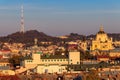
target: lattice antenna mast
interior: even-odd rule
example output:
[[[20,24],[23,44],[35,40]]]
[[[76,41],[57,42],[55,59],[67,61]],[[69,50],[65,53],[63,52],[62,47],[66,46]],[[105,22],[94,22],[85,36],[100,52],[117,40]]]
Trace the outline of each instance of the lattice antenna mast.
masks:
[[[20,32],[23,33],[24,33],[25,29],[24,31],[24,9],[22,4],[21,9],[21,28]]]

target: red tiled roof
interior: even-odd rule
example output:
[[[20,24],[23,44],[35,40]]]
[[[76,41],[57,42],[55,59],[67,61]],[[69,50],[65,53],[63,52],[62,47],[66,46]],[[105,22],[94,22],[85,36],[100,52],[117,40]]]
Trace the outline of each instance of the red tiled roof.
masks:
[[[3,58],[2,54],[1,56],[0,54],[0,59]]]
[[[2,76],[0,74],[0,79],[3,80],[20,80],[20,78],[16,75],[12,75],[14,76],[10,75],[6,75]]]
[[[11,50],[0,50],[0,52],[11,52]]]
[[[97,58],[109,58],[109,56],[105,55],[103,56],[97,56]]]

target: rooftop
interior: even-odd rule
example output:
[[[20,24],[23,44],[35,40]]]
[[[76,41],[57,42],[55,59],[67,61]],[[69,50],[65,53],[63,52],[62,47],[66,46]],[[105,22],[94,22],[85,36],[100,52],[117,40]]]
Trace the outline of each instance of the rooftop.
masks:
[[[41,59],[68,59],[68,56],[64,55],[45,55],[41,56]]]

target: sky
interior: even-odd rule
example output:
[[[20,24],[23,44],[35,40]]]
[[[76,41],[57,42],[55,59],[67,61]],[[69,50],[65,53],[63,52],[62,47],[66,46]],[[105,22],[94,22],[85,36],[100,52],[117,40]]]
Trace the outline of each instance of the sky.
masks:
[[[21,5],[25,6],[24,7],[24,15],[25,31],[30,30],[38,30],[39,32],[43,32],[47,34],[48,35],[56,36],[67,35],[70,33],[76,33],[85,35],[96,34],[99,30],[101,23],[104,27],[105,32],[110,33],[120,33],[120,0],[0,0],[0,36],[5,36],[12,33],[19,31],[20,31],[21,11]]]

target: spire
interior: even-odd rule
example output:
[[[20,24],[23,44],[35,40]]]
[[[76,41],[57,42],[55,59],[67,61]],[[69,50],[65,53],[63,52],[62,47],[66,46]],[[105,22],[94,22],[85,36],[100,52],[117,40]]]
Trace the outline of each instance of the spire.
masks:
[[[102,23],[100,26],[100,30],[99,30],[98,34],[104,34],[105,33],[103,27]]]
[[[101,23],[100,27],[100,31],[103,32],[104,31],[103,26]]]
[[[24,33],[24,13],[23,15],[24,11],[23,5],[21,5],[21,28],[20,32]]]

